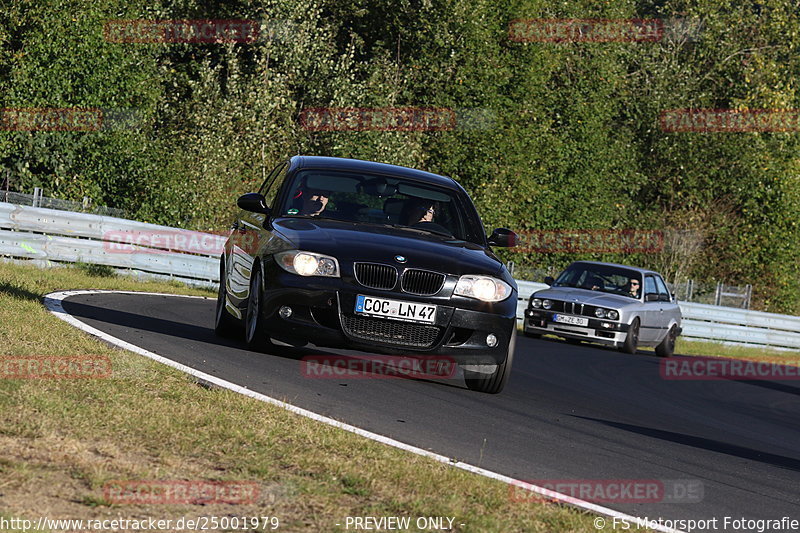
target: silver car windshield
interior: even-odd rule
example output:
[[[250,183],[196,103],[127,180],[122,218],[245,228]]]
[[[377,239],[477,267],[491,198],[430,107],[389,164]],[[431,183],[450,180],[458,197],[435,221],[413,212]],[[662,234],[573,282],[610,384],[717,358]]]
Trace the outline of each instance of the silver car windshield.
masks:
[[[640,299],[642,291],[642,277],[637,271],[609,265],[582,263],[573,263],[559,275],[553,286],[579,288],[626,296],[631,298]]]

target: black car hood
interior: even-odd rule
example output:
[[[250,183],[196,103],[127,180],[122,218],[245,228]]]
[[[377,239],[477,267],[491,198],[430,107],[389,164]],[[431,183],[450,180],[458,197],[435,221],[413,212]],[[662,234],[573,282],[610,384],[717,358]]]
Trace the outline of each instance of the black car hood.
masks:
[[[274,230],[284,238],[292,248],[330,255],[342,262],[351,261],[376,262],[401,266],[394,257],[398,255],[407,258],[402,266],[426,269],[458,275],[467,274],[482,274],[496,276],[502,271],[502,263],[488,250],[476,244],[414,229],[371,224],[346,222],[328,219],[288,218],[279,218],[273,221]]]

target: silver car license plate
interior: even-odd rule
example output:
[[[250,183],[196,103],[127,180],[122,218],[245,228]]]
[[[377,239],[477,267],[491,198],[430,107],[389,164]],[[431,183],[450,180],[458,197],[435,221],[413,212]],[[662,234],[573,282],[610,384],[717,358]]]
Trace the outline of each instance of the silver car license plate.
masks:
[[[435,322],[437,307],[433,305],[379,298],[358,294],[355,307],[355,313],[359,314],[414,322],[431,323]]]
[[[588,318],[555,314],[553,316],[553,321],[556,322],[573,325],[580,326],[588,326]]]

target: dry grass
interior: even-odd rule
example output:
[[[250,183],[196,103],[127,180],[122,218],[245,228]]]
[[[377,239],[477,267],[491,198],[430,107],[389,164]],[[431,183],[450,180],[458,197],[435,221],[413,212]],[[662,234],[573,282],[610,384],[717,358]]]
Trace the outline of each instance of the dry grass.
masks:
[[[506,485],[356,436],[231,392],[198,386],[190,377],[142,357],[111,348],[56,319],[39,303],[42,295],[58,289],[98,288],[210,295],[206,292],[163,283],[141,283],[119,277],[97,277],[77,269],[44,270],[0,263],[0,355],[104,355],[112,358],[112,378],[87,380],[0,380],[0,517],[49,518],[171,518],[207,516],[279,516],[281,531],[343,531],[346,516],[455,516],[455,532],[594,531],[590,514],[552,504],[512,502]],[[101,490],[106,481],[119,480],[211,480],[256,481],[261,489],[259,501],[247,504],[169,505],[110,505]]]

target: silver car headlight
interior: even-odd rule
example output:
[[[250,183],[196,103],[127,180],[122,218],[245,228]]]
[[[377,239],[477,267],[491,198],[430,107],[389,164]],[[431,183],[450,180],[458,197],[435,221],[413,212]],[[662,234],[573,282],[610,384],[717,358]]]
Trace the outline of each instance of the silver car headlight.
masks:
[[[501,280],[492,277],[479,275],[462,275],[459,279],[453,294],[478,299],[487,302],[498,302],[504,300],[510,296],[512,292],[512,288],[506,283]]]
[[[296,250],[275,253],[276,263],[285,270],[291,273],[304,276],[340,277],[340,272],[337,259],[331,256]]]
[[[615,310],[608,310],[606,314],[606,317],[611,320],[617,320],[619,317],[619,313]]]
[[[595,311],[595,316],[598,318],[605,318],[606,316],[606,310],[602,308],[597,308]]]
[[[538,298],[533,298],[531,301],[531,306],[534,308],[538,309],[542,307],[542,300]]]

